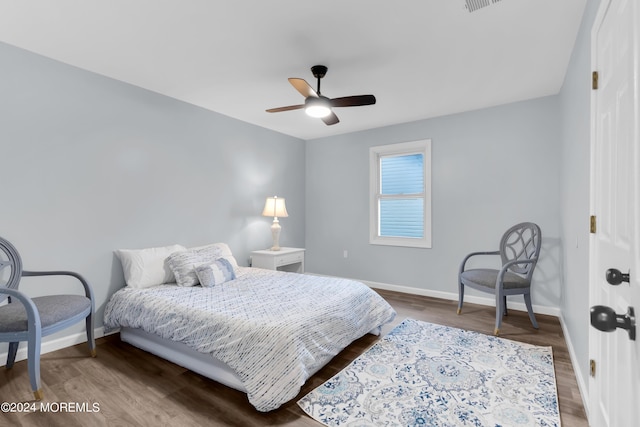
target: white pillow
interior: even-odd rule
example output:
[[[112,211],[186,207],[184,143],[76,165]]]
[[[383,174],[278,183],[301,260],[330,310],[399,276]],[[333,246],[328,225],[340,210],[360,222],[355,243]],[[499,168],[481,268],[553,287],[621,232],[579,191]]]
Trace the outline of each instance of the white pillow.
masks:
[[[121,249],[115,251],[122,264],[126,284],[134,288],[144,288],[165,283],[171,283],[176,281],[172,271],[166,263],[167,257],[175,252],[183,251],[187,248],[181,245],[172,245],[170,246],[149,248],[143,249]]]
[[[180,286],[194,286],[200,283],[195,270],[195,268],[203,264],[211,264],[217,259],[223,257],[229,261],[235,272],[238,266],[236,261],[232,254],[230,249],[226,243],[217,243],[193,248],[179,252],[175,252],[168,257],[167,263],[174,274],[176,283]]]

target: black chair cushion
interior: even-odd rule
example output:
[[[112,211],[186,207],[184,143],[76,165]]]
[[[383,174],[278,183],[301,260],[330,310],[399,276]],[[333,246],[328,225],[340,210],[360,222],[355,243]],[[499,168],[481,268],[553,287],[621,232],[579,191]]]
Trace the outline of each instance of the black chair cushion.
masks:
[[[78,315],[92,306],[90,299],[84,296],[74,295],[55,295],[31,298],[36,306],[41,320],[41,325],[43,329],[50,326]],[[27,313],[22,303],[14,299],[12,303],[0,307],[0,333],[9,332],[23,332],[27,330]]]
[[[488,269],[471,269],[464,271],[461,275],[461,280],[466,285],[473,286],[473,284],[488,288],[495,289],[497,277],[500,270]],[[524,278],[514,273],[507,271],[505,274],[503,282],[503,287],[507,289],[526,288],[531,284]]]

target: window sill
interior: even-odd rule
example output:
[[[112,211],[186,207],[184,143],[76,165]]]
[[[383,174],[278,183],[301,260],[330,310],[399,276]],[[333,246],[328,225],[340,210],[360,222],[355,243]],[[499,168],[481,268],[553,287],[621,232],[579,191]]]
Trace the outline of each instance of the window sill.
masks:
[[[422,238],[424,239],[400,238],[370,237],[369,243],[373,245],[388,246],[409,247],[416,248],[431,249],[431,243],[430,239]]]

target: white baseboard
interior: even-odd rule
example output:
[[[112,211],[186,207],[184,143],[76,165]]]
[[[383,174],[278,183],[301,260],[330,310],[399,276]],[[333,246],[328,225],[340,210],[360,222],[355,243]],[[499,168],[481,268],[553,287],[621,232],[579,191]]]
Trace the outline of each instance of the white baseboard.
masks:
[[[43,339],[41,346],[41,355],[75,345],[87,342],[86,333],[84,332],[81,332],[47,341]],[[16,362],[27,359],[27,342],[21,342],[16,355]],[[94,336],[96,339],[111,334],[105,334],[103,326],[94,330]],[[0,354],[0,367],[5,366],[8,353],[8,350]],[[111,332],[116,333],[117,331]]]
[[[449,292],[437,291],[419,288],[368,281],[358,280],[364,283],[369,287],[379,289],[424,296],[456,301],[458,301],[458,294]],[[465,294],[464,301],[466,302],[489,306],[495,306],[495,298],[490,298]],[[534,305],[532,307],[535,313],[550,315],[560,317],[560,311],[558,307],[553,307]],[[515,302],[509,301],[507,308],[527,312],[525,302]]]
[[[579,366],[579,360],[575,352],[569,332],[568,328],[566,326],[564,318],[562,314],[559,316],[561,325],[569,353],[574,372],[585,411],[588,420],[589,418],[589,398],[588,377],[586,382],[582,374],[582,371],[576,369],[575,367]]]

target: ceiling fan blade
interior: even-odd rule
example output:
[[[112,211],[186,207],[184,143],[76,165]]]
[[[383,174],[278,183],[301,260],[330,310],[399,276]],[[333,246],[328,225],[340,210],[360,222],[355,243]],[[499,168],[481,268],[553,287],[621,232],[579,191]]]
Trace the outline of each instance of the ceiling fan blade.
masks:
[[[288,78],[289,81],[299,93],[303,95],[305,98],[310,96],[317,97],[319,96],[314,89],[303,79],[297,78]]]
[[[305,104],[300,104],[298,105],[294,105],[269,109],[266,110],[266,112],[270,112],[270,113],[287,111],[300,109],[304,108]]]
[[[331,112],[328,116],[322,118],[322,121],[327,125],[333,125],[339,123],[339,120],[335,113]]]
[[[332,107],[349,107],[356,106],[371,105],[376,103],[376,99],[374,95],[360,95],[358,96],[351,96],[331,99],[330,102]]]

